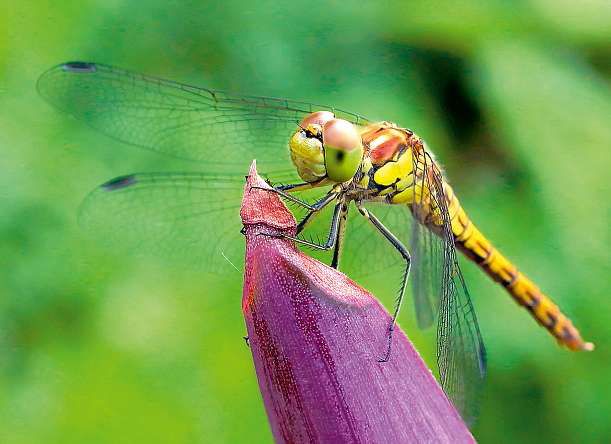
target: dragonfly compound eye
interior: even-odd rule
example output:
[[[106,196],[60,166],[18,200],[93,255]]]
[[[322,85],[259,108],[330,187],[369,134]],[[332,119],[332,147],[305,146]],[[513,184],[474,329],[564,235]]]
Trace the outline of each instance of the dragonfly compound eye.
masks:
[[[299,126],[304,129],[313,124],[322,127],[327,122],[335,118],[334,114],[329,111],[320,111],[311,113],[302,119]]]
[[[325,123],[322,130],[325,161],[327,175],[332,181],[340,183],[348,181],[355,175],[362,160],[363,154],[363,147],[361,138],[357,130],[354,125],[347,121],[342,119],[332,119]]]

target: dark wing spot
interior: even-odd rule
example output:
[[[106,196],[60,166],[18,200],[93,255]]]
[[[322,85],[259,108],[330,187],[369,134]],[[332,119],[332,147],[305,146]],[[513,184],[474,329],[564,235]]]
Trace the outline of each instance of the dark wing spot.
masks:
[[[133,175],[129,175],[127,176],[122,176],[112,179],[100,186],[105,190],[108,191],[113,191],[131,186],[137,183],[137,178]]]
[[[96,72],[97,69],[94,63],[74,61],[75,62],[68,62],[62,65],[63,70],[66,71],[78,73],[87,73]]]

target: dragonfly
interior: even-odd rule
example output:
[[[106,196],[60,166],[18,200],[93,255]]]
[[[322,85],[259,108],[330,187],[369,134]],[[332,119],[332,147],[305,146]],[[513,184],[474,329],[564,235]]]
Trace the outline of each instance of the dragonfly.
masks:
[[[458,260],[458,251],[506,289],[507,293],[562,345],[571,350],[593,350],[593,344],[585,341],[561,309],[510,261],[480,231],[465,212],[427,143],[412,131],[389,121],[377,121],[329,106],[284,99],[242,95],[165,80],[98,63],[86,62],[65,62],[49,69],[38,79],[37,88],[41,96],[57,108],[115,140],[179,158],[199,161],[200,173],[143,173],[117,177],[96,188],[84,201],[80,216],[89,225],[122,239],[153,239],[156,247],[180,254],[188,249],[197,250],[202,264],[211,270],[223,263],[231,247],[225,241],[239,230],[238,208],[247,164],[256,157],[258,166],[283,182],[270,190],[305,211],[292,240],[307,247],[333,252],[330,266],[341,269],[387,267],[392,251],[379,249],[382,244],[389,246],[402,265],[400,285],[387,333],[387,345],[379,361],[390,359],[392,336],[409,281],[418,327],[427,328],[437,321],[437,361],[441,385],[465,420],[472,421],[477,413],[477,405],[486,372],[486,353],[474,308]],[[318,214],[332,207],[330,227],[323,242],[301,236]],[[312,190],[326,191],[312,203],[300,195]],[[376,237],[360,234],[365,224],[381,235]],[[352,226],[354,218],[363,222]]]

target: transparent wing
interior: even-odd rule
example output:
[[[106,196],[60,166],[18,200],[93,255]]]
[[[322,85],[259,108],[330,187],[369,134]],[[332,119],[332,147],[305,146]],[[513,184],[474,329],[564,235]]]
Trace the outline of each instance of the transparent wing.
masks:
[[[409,281],[412,289],[415,316],[419,327],[424,329],[432,325],[437,308],[441,275],[440,270],[442,259],[442,240],[415,220],[406,205],[391,205],[383,203],[365,203],[365,207],[371,210],[382,222],[410,251],[412,261]],[[377,282],[396,281],[398,286],[404,270],[404,261],[396,249],[364,218],[353,208],[349,215],[340,269],[362,284],[375,286]]]
[[[173,258],[210,272],[235,272],[236,267],[241,273],[243,261],[243,242],[240,230],[242,226],[239,211],[245,178],[193,173],[145,173],[119,177],[96,188],[83,202],[79,215],[81,224],[95,232],[96,236],[118,247],[120,251],[140,254],[157,253],[169,258]]]
[[[359,277],[366,277],[372,274],[398,272],[397,283],[403,271],[405,262],[397,251],[366,218],[362,217],[353,205],[349,215],[344,242],[344,249],[340,266],[349,274]],[[371,210],[384,224],[390,230],[407,245],[411,215],[405,206],[396,206],[378,203],[366,203],[365,207]]]
[[[437,352],[438,365],[442,387],[467,422],[471,422],[476,418],[482,384],[486,371],[486,362],[485,351],[474,309],[458,262],[443,183],[444,179],[439,168],[428,153],[424,152],[415,162],[415,183],[416,203],[411,207],[415,218],[442,239],[439,259],[442,263],[438,309]]]
[[[479,403],[486,371],[486,359],[485,350],[474,309],[458,263],[454,261],[451,266],[447,266],[444,275],[444,290],[440,300],[438,317],[438,346],[437,357],[441,383],[444,390],[448,395],[467,423],[472,424],[477,417],[479,410]]]
[[[414,300],[417,321],[420,328],[427,328],[431,326],[439,309],[439,299],[441,294],[442,278],[444,267],[444,243],[442,239],[412,217],[409,248],[412,260],[412,272],[410,276],[412,292]]]
[[[179,262],[192,268],[218,274],[242,272],[244,245],[240,232],[242,225],[239,212],[245,182],[244,176],[207,173],[142,173],[118,177],[99,186],[86,197],[80,208],[79,221],[82,226],[104,242],[122,252],[140,255],[154,255]],[[278,172],[271,175],[274,181],[294,182],[296,173],[291,170]]]
[[[41,96],[58,108],[85,122],[92,127],[120,141],[178,157],[204,161],[208,164],[240,166],[245,170],[252,159],[256,158],[261,166],[289,165],[289,157],[286,145],[292,132],[303,117],[312,111],[331,110],[338,116],[359,125],[367,121],[360,116],[326,106],[282,99],[238,95],[216,90],[196,87],[152,77],[97,63],[81,62],[67,62],[51,68],[40,77],[37,86]]]

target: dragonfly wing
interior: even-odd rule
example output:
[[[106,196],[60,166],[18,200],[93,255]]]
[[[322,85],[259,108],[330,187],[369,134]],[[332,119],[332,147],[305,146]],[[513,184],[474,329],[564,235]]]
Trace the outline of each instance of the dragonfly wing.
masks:
[[[440,271],[442,242],[436,235],[414,220],[407,206],[371,202],[364,205],[409,249],[411,256],[411,268],[409,280],[411,286],[416,320],[419,327],[424,329],[432,325],[437,308],[441,275]],[[344,241],[344,252],[341,263],[341,269],[360,282],[367,282],[373,274],[383,274],[391,279],[395,276],[398,284],[404,271],[405,262],[399,253],[374,227],[354,209],[349,214],[348,225]]]
[[[391,271],[403,272],[405,263],[400,254],[366,218],[362,217],[353,205],[349,214],[344,241],[344,249],[340,265],[342,269],[355,278],[363,278],[380,272]],[[410,216],[407,208],[383,204],[365,203],[364,206],[372,211],[381,222],[403,242],[407,241],[405,234],[409,233],[408,227]]]
[[[412,272],[410,278],[416,312],[416,319],[420,328],[427,328],[432,325],[439,308],[439,300],[441,293],[441,288],[443,268],[444,246],[443,240],[437,236],[416,220],[412,219],[410,242],[410,250],[412,261]]]
[[[40,77],[37,86],[40,94],[53,105],[105,134],[123,142],[178,157],[204,161],[208,164],[237,166],[243,161],[245,169],[254,157],[263,166],[287,165],[289,154],[285,148],[291,134],[303,117],[313,111],[328,110],[335,112],[337,116],[359,125],[367,121],[360,116],[326,106],[282,99],[239,95],[211,89],[201,88],[144,75],[97,63],[81,62],[67,62],[51,68]]]
[[[453,266],[447,268],[444,272],[444,289],[440,300],[438,317],[438,346],[437,357],[441,383],[444,390],[448,395],[467,423],[473,423],[477,416],[480,396],[486,371],[486,360],[485,351],[474,309],[462,274],[457,262],[453,262]]]
[[[412,207],[412,213],[418,222],[424,224],[441,239],[441,243],[428,252],[438,251],[437,257],[440,262],[439,300],[438,304],[437,357],[441,383],[443,388],[467,422],[472,422],[477,414],[479,399],[486,371],[486,361],[485,350],[475,312],[458,262],[444,187],[444,181],[441,171],[426,151],[415,163],[416,178],[415,185],[416,202]],[[431,216],[437,221],[432,223]]]
[[[197,173],[146,173],[119,177],[104,184],[92,191],[82,204],[79,215],[80,223],[122,251],[141,253],[159,253],[165,257],[183,260],[194,266],[212,272],[231,272],[241,270],[243,253],[239,207],[244,184],[243,178]]]

